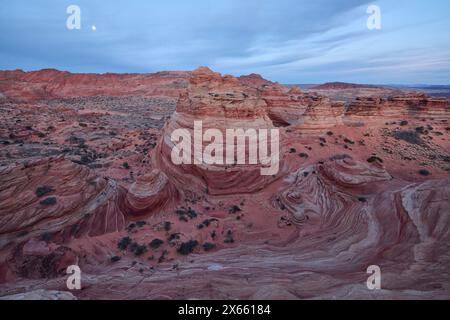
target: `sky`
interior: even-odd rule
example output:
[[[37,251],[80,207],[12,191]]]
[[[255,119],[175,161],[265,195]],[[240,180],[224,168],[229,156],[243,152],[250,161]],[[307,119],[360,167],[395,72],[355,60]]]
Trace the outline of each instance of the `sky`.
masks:
[[[377,84],[450,84],[450,0],[382,0],[376,1],[354,0],[119,0],[112,1],[86,0],[0,0],[0,70],[22,69],[27,71],[50,68],[75,72],[102,73],[110,72],[125,73],[144,73],[168,70],[192,70],[200,66],[207,66],[218,72],[235,75],[257,73],[268,79],[282,83],[320,83],[334,81]],[[70,15],[66,11],[69,5],[77,5],[81,11],[81,29],[68,29],[66,23]],[[381,29],[369,29],[366,24],[371,15],[366,12],[371,4],[380,8]]]

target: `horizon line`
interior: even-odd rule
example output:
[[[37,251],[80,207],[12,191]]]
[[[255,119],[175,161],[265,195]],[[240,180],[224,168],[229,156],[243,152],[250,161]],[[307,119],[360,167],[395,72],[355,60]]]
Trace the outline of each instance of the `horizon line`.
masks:
[[[298,82],[282,83],[278,81],[274,81],[266,78],[257,72],[253,73],[237,75],[230,73],[223,73],[216,71],[215,72],[212,68],[205,66],[214,72],[220,73],[222,75],[231,75],[237,78],[245,76],[253,75],[257,75],[266,80],[279,84],[287,86],[302,85],[318,85],[334,83],[352,84],[361,85],[397,86],[416,87],[428,86],[432,87],[441,86],[450,86],[450,83],[431,84],[427,83],[409,83],[405,82],[397,83],[367,83],[353,82],[339,81],[331,80],[323,82]],[[28,69],[28,70],[20,68],[12,69],[0,69],[0,72],[22,72],[26,73],[46,71],[55,71],[63,73],[75,74],[96,75],[143,75],[156,74],[164,72],[191,72],[203,66],[199,66],[195,69],[183,70],[164,70],[144,72],[79,72],[59,69],[50,67],[46,68],[36,69]]]

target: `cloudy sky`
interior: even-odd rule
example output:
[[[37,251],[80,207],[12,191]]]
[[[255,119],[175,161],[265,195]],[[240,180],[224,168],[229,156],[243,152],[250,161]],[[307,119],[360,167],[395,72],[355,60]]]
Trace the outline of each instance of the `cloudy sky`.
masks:
[[[35,70],[43,68],[54,68],[76,72],[152,72],[164,70],[189,70],[205,65],[223,73],[238,75],[258,72],[268,79],[284,83],[320,83],[330,81],[341,81],[361,83],[434,84],[450,84],[450,0],[384,0],[376,1],[354,0],[123,0],[110,1],[86,0],[35,0],[0,0],[0,69],[14,69]],[[66,26],[67,15],[66,10],[69,5],[78,5],[81,10],[81,30],[69,30]],[[381,30],[369,30],[366,25],[369,15],[365,12],[371,3],[381,8]]]

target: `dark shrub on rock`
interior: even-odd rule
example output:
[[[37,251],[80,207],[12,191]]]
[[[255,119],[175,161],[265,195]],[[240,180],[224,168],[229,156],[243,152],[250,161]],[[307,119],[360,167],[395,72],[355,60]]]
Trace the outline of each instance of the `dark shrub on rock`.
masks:
[[[187,255],[193,252],[193,251],[198,244],[198,241],[194,240],[191,240],[187,242],[181,244],[177,251],[181,254],[183,255]]]

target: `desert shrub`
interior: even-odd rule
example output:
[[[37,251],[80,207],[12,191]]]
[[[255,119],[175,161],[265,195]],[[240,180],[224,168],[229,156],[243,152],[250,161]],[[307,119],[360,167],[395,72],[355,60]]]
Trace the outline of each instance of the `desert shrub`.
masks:
[[[153,239],[150,243],[151,244],[149,244],[151,248],[156,249],[160,247],[164,242],[163,240],[156,238],[157,239]]]
[[[197,229],[203,229],[204,227],[204,225],[203,224],[199,224],[195,227],[197,227]]]
[[[380,158],[376,156],[372,156],[368,158],[367,161],[367,162],[371,163],[378,162],[383,163],[383,160]]]
[[[231,230],[228,230],[225,238],[224,243],[234,243],[234,239],[233,234]]]
[[[425,133],[425,129],[422,125],[421,127],[417,127],[416,126],[415,131],[421,134],[424,134]]]
[[[344,141],[346,143],[353,145],[354,143],[355,142],[347,138],[345,138]]]
[[[80,158],[80,160],[72,160],[72,162],[73,162],[80,165],[88,165],[93,162],[95,161],[89,157],[91,156],[86,155],[82,155]],[[83,145],[84,147],[86,146],[84,145]]]
[[[51,239],[51,234],[48,232],[43,232],[45,233],[41,234],[40,239],[45,242],[49,242]]]
[[[423,176],[428,176],[432,174],[427,170],[425,169],[420,169],[422,170],[419,170],[419,174]]]
[[[212,243],[207,242],[203,244],[203,247],[204,251],[208,251],[212,250],[216,248],[216,245]]]
[[[180,220],[182,216],[183,217],[192,219],[197,217],[197,212],[191,208],[190,207],[188,208],[182,207],[175,210],[176,214],[180,217]]]
[[[41,203],[39,204],[49,206],[54,205],[58,202],[57,201],[56,197],[50,197],[45,199],[39,202]]]
[[[165,221],[163,225],[164,230],[166,231],[170,231],[171,227],[171,222],[167,221]]]
[[[187,255],[193,252],[195,248],[198,244],[198,241],[194,240],[190,240],[190,241],[182,243],[178,249],[177,251],[181,254],[183,255]]]
[[[236,205],[233,205],[233,206],[229,208],[228,212],[231,214],[232,214],[242,211],[240,207]]]
[[[124,162],[123,165],[124,168],[128,170],[129,168],[130,170],[130,167],[128,163],[129,162]]]
[[[408,121],[404,120],[400,122],[400,126],[404,126],[408,125]]]
[[[173,233],[169,235],[168,240],[170,242],[174,240],[176,240],[180,239],[180,233]]]
[[[420,137],[419,133],[416,131],[395,131],[393,135],[395,137],[394,138],[405,141],[412,144],[416,144],[418,145],[423,144],[423,140]]]
[[[218,221],[218,220],[214,218],[209,218],[211,219],[206,219],[201,223],[205,226],[207,227],[212,223],[210,222]]]
[[[54,191],[54,189],[50,186],[41,186],[36,189],[35,193],[37,197],[41,197],[49,193]]]
[[[332,131],[328,131],[326,134],[329,136],[333,136],[334,133]]]
[[[135,254],[135,256],[139,256],[146,252],[146,247],[145,245],[141,245],[135,242],[131,244],[129,250]]]
[[[136,224],[137,227],[141,227],[147,224],[146,223],[145,221],[137,221]]]
[[[168,251],[166,250],[164,250],[158,259],[158,263],[160,263],[164,261],[166,256],[168,253]]]
[[[290,148],[290,151],[288,152],[292,153],[296,153],[296,149],[294,148]]]
[[[117,256],[113,256],[112,258],[111,256],[111,260],[110,258],[111,262],[115,263],[113,262],[117,262],[121,260],[121,257]]]
[[[300,153],[299,156],[302,158],[308,158],[309,157],[308,154],[304,153]]]
[[[126,250],[130,244],[131,242],[131,238],[129,237],[125,237],[121,239],[118,243],[118,248],[121,250]]]

